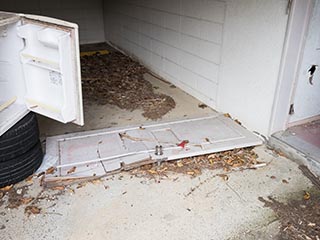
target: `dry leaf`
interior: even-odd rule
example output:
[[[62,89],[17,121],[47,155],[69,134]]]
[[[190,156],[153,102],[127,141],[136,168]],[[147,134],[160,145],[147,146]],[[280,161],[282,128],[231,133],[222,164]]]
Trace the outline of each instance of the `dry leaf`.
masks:
[[[193,171],[188,171],[187,174],[190,175],[195,175],[195,172]]]
[[[95,179],[91,181],[91,183],[96,184],[100,184],[101,183],[101,179]]]
[[[24,180],[28,183],[33,183],[33,179],[34,175],[32,175],[30,176]]]
[[[178,161],[177,164],[178,167],[183,167],[184,166],[182,162],[180,161]]]
[[[229,180],[229,176],[225,174],[220,174],[217,176],[221,177],[224,181],[228,181]]]
[[[287,180],[283,179],[282,182],[283,183],[288,184],[289,182]]]
[[[41,208],[40,208],[36,206],[27,206],[25,209],[25,215],[26,213],[29,217],[31,214],[39,214],[41,212]]]
[[[68,191],[72,194],[76,193],[75,192],[75,190],[71,188],[68,188]]]
[[[41,172],[37,175],[37,178],[41,177],[46,173],[44,172],[45,171]]]
[[[208,154],[208,159],[212,159],[216,158],[216,154],[210,154],[209,156]]]
[[[229,172],[230,170],[230,168],[226,167],[225,167],[222,169],[226,172]]]
[[[55,186],[50,189],[55,190],[61,191],[65,190],[65,186],[61,185],[62,186]]]
[[[83,183],[79,183],[77,186],[77,189],[84,187],[86,184],[84,181]]]
[[[157,174],[157,171],[150,169],[152,170],[148,170],[149,173],[153,174]]]
[[[39,182],[40,182],[40,186],[43,186],[45,178],[45,175],[42,175]]]
[[[243,163],[235,163],[230,165],[232,165],[232,167],[237,168],[235,167],[239,167],[243,165]]]
[[[198,106],[198,107],[203,109],[209,107],[207,105],[203,103],[199,103]]]
[[[0,188],[0,191],[8,191],[12,189],[13,185],[14,184],[10,185],[9,185],[2,188]]]
[[[161,173],[167,170],[169,168],[165,167],[162,169],[158,171]]]
[[[227,164],[232,166],[233,164],[233,160],[231,159],[227,159],[229,160],[225,160],[225,161]]]
[[[48,168],[45,172],[45,174],[53,174],[55,172],[56,168],[52,166],[53,167]]]
[[[226,116],[224,117],[231,118],[231,115],[228,113],[226,113],[222,115]]]
[[[199,169],[194,169],[195,175],[198,175],[202,172],[198,170]]]
[[[242,123],[237,119],[234,120],[237,124],[242,125]]]
[[[73,167],[67,171],[67,174],[70,174],[75,172],[76,168],[76,166]]]
[[[28,198],[24,198],[20,199],[21,204],[24,204],[25,205],[30,203],[34,198],[30,197]]]
[[[286,155],[281,151],[277,150],[276,153],[277,154],[282,157],[286,157]]]
[[[305,200],[309,200],[311,196],[311,194],[309,192],[305,191],[304,194],[304,198]]]

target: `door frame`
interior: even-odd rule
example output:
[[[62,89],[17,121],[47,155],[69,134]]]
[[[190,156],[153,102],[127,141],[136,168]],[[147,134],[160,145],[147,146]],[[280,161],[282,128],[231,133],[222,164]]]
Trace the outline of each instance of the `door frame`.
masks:
[[[302,59],[310,22],[312,16],[315,0],[289,0],[289,4],[291,3],[284,45],[282,54],[282,58],[277,82],[276,91],[274,97],[272,112],[268,133],[269,136],[276,132],[284,130],[288,127],[290,105],[292,104],[294,93]]]

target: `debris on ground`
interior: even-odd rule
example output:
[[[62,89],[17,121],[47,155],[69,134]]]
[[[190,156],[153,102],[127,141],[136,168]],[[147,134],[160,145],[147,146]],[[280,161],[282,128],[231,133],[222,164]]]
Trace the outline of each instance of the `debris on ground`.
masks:
[[[175,173],[184,174],[193,178],[201,174],[204,169],[212,170],[221,168],[225,171],[217,175],[225,181],[229,179],[228,173],[235,170],[255,169],[267,165],[257,160],[258,156],[253,150],[253,148],[243,148],[206,155],[181,159],[177,161],[165,162],[159,164],[148,164],[128,170],[129,174],[139,177],[143,177],[156,180],[157,182],[162,179],[169,179],[169,173]],[[4,188],[0,189],[0,206],[4,206],[8,209],[15,209],[20,207],[24,207],[27,216],[47,213],[41,210],[46,208],[42,203],[46,203],[54,201],[58,199],[60,195],[69,194],[74,194],[76,190],[85,186],[89,183],[95,184],[99,184],[103,183],[101,177],[96,176],[88,178],[70,178],[58,180],[51,185],[47,183],[41,184],[43,178],[45,178],[46,174],[51,175],[56,168],[49,168],[40,175],[35,175],[28,178],[23,182],[15,185],[11,185]],[[39,184],[41,188],[38,193],[28,193],[30,187],[35,184]],[[102,184],[105,190],[109,189],[109,186]],[[176,181],[179,178],[176,176],[172,181]],[[119,173],[119,171],[110,174],[110,175]]]
[[[287,184],[289,183],[286,179],[282,179],[282,183]]]
[[[56,170],[56,168],[52,166],[53,167],[49,167],[45,172],[45,174],[49,175],[47,174],[53,174]]]
[[[30,205],[32,206],[27,206],[25,209],[25,214],[28,216],[36,214],[40,214],[41,210],[42,209],[36,206],[34,206]]]
[[[212,154],[193,157],[181,159],[176,161],[162,162],[160,166],[157,164],[150,164],[142,166],[136,169],[130,171],[131,174],[140,177],[145,177],[153,179],[158,179],[167,178],[170,173],[179,173],[195,177],[201,174],[204,169],[212,170],[222,168],[225,172],[229,172],[236,169],[236,170],[253,169],[267,165],[258,161],[258,156],[253,150],[253,148],[243,148],[241,149],[236,149]]]
[[[94,102],[100,105],[110,104],[115,105],[122,109],[126,109],[132,111],[138,109],[143,109],[143,116],[149,119],[155,120],[159,119],[175,107],[175,101],[171,97],[164,94],[155,93],[152,84],[144,78],[144,74],[147,73],[147,69],[129,57],[117,51],[112,51],[107,54],[103,54],[85,55],[81,57],[82,81],[83,95],[85,104],[89,105]]]
[[[119,169],[105,173],[107,174],[81,177],[70,176],[62,177],[55,177],[53,178],[49,176],[43,180],[43,186],[47,188],[51,188],[83,183],[84,182],[93,182],[98,181],[102,178],[118,174],[121,172],[127,172],[138,177],[143,177],[152,178],[158,181],[162,178],[168,178],[168,173],[179,173],[188,175],[194,177],[200,175],[204,169],[210,170],[219,169],[223,169],[224,172],[228,173],[232,171],[241,171],[247,169],[258,169],[267,165],[267,163],[258,161],[258,155],[254,152],[252,147],[246,148],[237,149],[211,154],[185,158],[182,159],[169,161],[165,160],[161,161],[149,159],[149,158],[133,164],[124,165]],[[188,141],[185,140],[178,144],[183,149]],[[74,171],[75,167],[73,167],[70,171]],[[123,137],[127,135],[122,135]]]
[[[292,200],[287,203],[283,203],[278,201],[271,197],[267,200],[259,196],[259,200],[265,204],[265,207],[271,208],[276,214],[281,224],[279,235],[277,239],[304,240],[316,240],[320,239],[320,196],[310,196],[309,192],[306,199],[306,193],[303,193],[300,200]]]
[[[22,205],[27,204],[33,200],[26,196],[29,187],[26,185],[19,188],[15,188],[14,185],[10,185],[10,187],[7,187],[0,189],[0,201],[3,200],[7,195],[7,208],[13,209],[16,208],[20,207]]]
[[[39,192],[28,191],[34,185],[33,181],[30,185],[30,180],[26,179],[24,181],[14,185],[0,189],[0,207],[3,206],[7,209],[17,209],[24,206],[24,212],[27,216],[39,214],[41,213],[41,208],[37,205],[41,205],[43,201],[46,203],[54,201],[58,199],[58,196],[62,195],[73,190],[71,187],[58,187],[45,189],[41,187]],[[42,177],[38,178],[33,175],[29,177],[35,178],[34,180],[37,184],[40,182]]]
[[[309,192],[305,191],[304,192],[304,198],[305,200],[309,200],[311,196],[311,194]]]
[[[70,174],[75,172],[76,170],[76,166],[73,167],[67,171],[67,174]]]
[[[13,184],[0,188],[0,191],[9,191],[13,186]]]
[[[235,122],[240,125],[242,125],[242,124],[238,119],[234,118],[228,113],[226,113],[222,114],[226,117],[231,119]]]
[[[199,103],[198,106],[199,108],[204,109],[208,107],[207,105],[203,103]]]

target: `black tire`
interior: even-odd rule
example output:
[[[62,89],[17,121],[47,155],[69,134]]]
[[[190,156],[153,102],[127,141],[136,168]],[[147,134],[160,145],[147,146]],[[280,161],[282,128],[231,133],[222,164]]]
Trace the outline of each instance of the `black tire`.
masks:
[[[36,145],[39,140],[39,132],[37,119],[34,113],[30,112],[22,119],[1,136],[0,137],[0,163],[14,158],[23,154],[27,152]]]
[[[0,188],[9,185],[14,184],[18,182],[23,180],[34,173],[38,169],[42,162],[43,156],[41,145],[39,139],[37,143],[32,149],[30,149],[27,153],[6,161],[0,163]]]

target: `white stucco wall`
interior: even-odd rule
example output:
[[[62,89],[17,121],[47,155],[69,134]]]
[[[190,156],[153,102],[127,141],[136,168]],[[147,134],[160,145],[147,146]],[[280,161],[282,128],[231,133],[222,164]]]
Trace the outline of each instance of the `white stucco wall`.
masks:
[[[0,0],[0,11],[7,11],[23,13],[29,13],[57,18],[76,23],[79,25],[80,43],[88,43],[101,42],[105,41],[104,30],[102,0],[33,0]]]
[[[233,117],[240,119],[241,122],[250,129],[261,133],[267,136],[269,126],[280,65],[288,15],[286,13],[287,1],[281,0],[227,0],[227,6],[222,58],[221,73],[219,82],[218,99],[218,110],[231,113]]]

